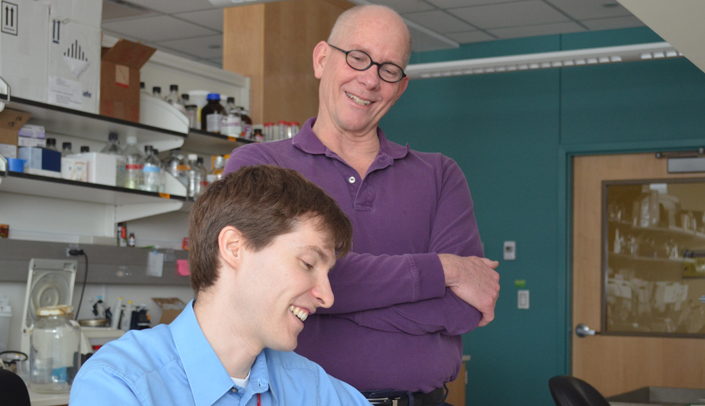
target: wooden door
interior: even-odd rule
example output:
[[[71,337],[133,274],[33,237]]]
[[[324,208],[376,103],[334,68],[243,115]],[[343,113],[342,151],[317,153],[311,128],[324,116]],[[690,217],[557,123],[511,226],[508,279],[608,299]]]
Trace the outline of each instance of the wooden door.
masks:
[[[658,386],[688,388],[705,388],[705,340],[694,338],[673,338],[632,336],[599,335],[582,338],[572,335],[572,374],[592,384],[600,392],[607,397],[646,386]],[[572,312],[573,329],[581,322],[598,331],[601,325],[601,264],[602,180],[657,179],[692,177],[705,177],[705,173],[689,174],[667,174],[667,159],[656,159],[653,153],[641,154],[586,156],[574,158],[573,197]]]

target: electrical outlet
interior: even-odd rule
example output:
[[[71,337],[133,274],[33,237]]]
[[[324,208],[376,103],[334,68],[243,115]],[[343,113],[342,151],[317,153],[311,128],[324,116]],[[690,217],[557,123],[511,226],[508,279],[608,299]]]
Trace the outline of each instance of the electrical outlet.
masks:
[[[529,309],[529,290],[518,290],[518,309]]]
[[[504,243],[503,256],[504,260],[515,260],[516,258],[516,242],[514,241],[505,241]]]

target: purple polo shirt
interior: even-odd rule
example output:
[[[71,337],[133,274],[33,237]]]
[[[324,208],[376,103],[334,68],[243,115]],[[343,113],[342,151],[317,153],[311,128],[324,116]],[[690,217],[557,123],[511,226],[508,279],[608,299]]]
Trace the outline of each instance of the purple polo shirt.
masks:
[[[230,173],[241,167],[259,164],[272,164],[296,170],[321,187],[334,198],[353,223],[353,251],[338,261],[329,275],[335,299],[334,305],[309,316],[299,337],[296,352],[321,365],[329,374],[350,384],[361,391],[384,389],[429,392],[456,378],[461,363],[462,351],[461,335],[478,326],[481,314],[445,287],[443,270],[437,254],[448,253],[465,256],[483,256],[469,189],[463,173],[453,160],[440,154],[417,152],[387,140],[379,128],[380,151],[362,180],[355,170],[322,143],[312,130],[313,117],[294,138],[282,141],[242,146],[233,151],[223,173]]]

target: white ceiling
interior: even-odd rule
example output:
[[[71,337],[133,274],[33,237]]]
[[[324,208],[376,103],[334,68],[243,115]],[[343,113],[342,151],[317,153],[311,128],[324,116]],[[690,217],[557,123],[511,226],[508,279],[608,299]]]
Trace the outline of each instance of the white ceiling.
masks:
[[[513,38],[640,26],[645,25],[615,0],[350,0],[354,3],[363,4],[373,3],[386,5],[396,10],[407,20],[411,29],[415,51],[423,51],[452,48],[460,44]],[[223,9],[214,7],[208,0],[104,0],[102,28],[108,35],[141,41],[161,50],[220,67],[222,62]]]

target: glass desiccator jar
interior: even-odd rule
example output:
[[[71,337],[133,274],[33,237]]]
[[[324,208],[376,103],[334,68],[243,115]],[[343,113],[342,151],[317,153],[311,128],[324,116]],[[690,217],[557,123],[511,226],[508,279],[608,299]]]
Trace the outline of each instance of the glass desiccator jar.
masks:
[[[33,327],[30,338],[30,374],[29,387],[33,392],[42,393],[69,393],[74,378],[80,366],[80,342],[81,330],[79,324],[70,318],[74,307],[65,305],[40,308],[37,312],[38,318]]]

